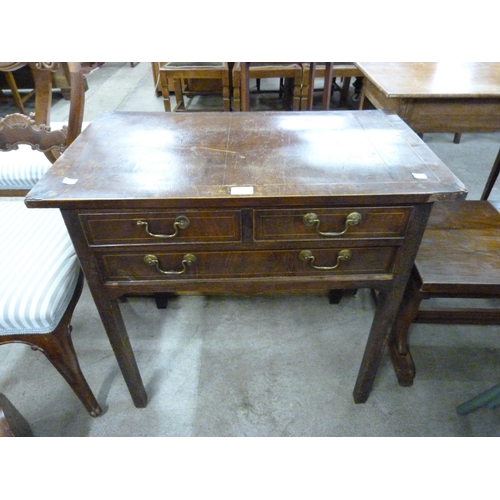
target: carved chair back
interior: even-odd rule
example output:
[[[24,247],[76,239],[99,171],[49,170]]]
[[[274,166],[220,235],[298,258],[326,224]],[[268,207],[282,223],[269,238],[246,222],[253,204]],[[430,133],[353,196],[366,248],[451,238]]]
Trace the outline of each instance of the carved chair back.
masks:
[[[14,113],[0,118],[0,151],[9,151],[17,149],[20,144],[28,144],[35,150],[41,151],[53,163],[80,133],[82,124],[84,107],[84,82],[80,64],[71,62],[57,63],[10,63],[0,62],[0,71],[14,71],[28,64],[33,75],[35,90],[35,112],[28,116],[18,113]],[[71,92],[69,117],[67,125],[63,126],[61,130],[52,131],[50,127],[50,114],[52,102],[52,73],[57,70],[59,66],[63,67],[70,83]]]

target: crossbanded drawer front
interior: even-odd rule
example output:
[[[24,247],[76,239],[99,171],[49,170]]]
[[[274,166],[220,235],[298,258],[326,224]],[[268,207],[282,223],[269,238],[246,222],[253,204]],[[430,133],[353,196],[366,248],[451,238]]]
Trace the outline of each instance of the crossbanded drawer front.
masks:
[[[330,209],[320,208],[281,210],[255,210],[254,214],[255,222],[255,241],[262,241],[293,240],[314,241],[341,238],[363,239],[370,238],[395,238],[404,237],[412,207],[369,208],[363,207],[354,207],[352,208]],[[348,222],[348,218],[355,214],[360,218],[359,222],[352,223]]]
[[[122,244],[130,245],[153,244],[210,243],[237,243],[241,241],[241,212],[237,210],[210,210],[204,211],[178,210],[155,212],[115,213],[80,215],[81,223],[86,235],[88,244],[100,246]]]
[[[106,281],[196,279],[257,278],[305,276],[322,276],[372,274],[390,274],[399,247],[386,246],[384,247],[362,247],[347,249],[351,254],[348,260],[339,259],[339,253],[346,249],[307,248],[290,250],[207,252],[160,252],[106,253],[99,256],[100,264]],[[304,251],[310,251],[314,257],[313,262],[303,260],[300,253]],[[338,264],[337,268],[330,271],[322,268],[330,268]]]

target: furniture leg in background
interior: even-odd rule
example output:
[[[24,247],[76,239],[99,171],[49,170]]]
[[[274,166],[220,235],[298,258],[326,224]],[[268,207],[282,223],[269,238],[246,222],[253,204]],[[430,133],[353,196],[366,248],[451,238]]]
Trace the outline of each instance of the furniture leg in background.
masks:
[[[480,408],[485,407],[489,409],[494,409],[500,406],[500,384],[498,384],[484,392],[462,404],[457,407],[457,413],[461,415],[466,415]]]
[[[0,393],[0,437],[32,437],[33,434],[29,424],[4,394]]]

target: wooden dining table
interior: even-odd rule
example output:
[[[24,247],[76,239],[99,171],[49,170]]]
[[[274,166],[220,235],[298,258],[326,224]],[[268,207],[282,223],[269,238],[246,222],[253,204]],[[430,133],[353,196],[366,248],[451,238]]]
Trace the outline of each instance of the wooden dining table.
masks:
[[[396,113],[416,132],[420,134],[431,132],[452,132],[458,134],[465,132],[491,132],[500,130],[500,63],[488,62],[357,62],[356,64],[363,74],[364,80],[359,109],[367,109],[371,107],[391,110]]]

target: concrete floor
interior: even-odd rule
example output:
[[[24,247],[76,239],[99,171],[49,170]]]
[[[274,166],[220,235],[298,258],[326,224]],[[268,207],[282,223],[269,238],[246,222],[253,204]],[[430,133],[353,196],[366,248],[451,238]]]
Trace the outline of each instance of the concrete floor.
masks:
[[[100,418],[91,418],[59,374],[42,355],[20,344],[0,347],[0,389],[29,422],[35,436],[498,436],[500,432],[500,411],[481,409],[464,417],[456,414],[457,405],[500,382],[498,326],[413,325],[412,330],[412,352],[418,371],[413,387],[400,388],[386,353],[367,403],[359,405],[353,403],[352,393],[374,309],[369,290],[362,290],[332,306],[324,296],[284,296],[243,298],[184,296],[173,299],[166,310],[158,310],[150,297],[128,298],[121,306],[149,398],[147,409],[134,407],[87,289],[85,289],[73,318],[73,338],[83,371],[104,411]],[[163,111],[162,99],[155,94],[150,62],[131,67],[128,63],[108,63],[88,75],[85,120],[89,121],[102,111]],[[423,139],[468,187],[471,199],[478,199],[500,144],[500,134],[463,134],[461,144],[453,144],[451,134],[427,134]],[[54,121],[66,119],[68,104],[62,99],[55,99],[52,117]],[[190,108],[222,109],[221,99],[192,100]],[[499,190],[495,189],[490,199],[499,199]]]

